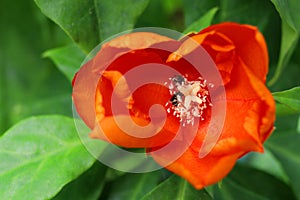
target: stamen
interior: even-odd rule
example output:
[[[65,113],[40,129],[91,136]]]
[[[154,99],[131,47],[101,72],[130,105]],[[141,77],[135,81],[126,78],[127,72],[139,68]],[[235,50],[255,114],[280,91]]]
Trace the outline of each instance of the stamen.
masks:
[[[195,118],[199,118],[202,122],[204,120],[203,116],[204,110],[212,105],[209,99],[209,94],[208,87],[213,87],[213,84],[209,83],[207,86],[207,81],[201,77],[194,81],[188,81],[184,76],[177,75],[172,78],[169,78],[169,84],[164,84],[169,88],[169,92],[172,96],[170,100],[166,103],[167,111],[168,113],[172,113],[175,117],[179,118],[179,122],[183,122],[183,126],[190,125],[194,125]],[[173,112],[170,111],[173,110]]]

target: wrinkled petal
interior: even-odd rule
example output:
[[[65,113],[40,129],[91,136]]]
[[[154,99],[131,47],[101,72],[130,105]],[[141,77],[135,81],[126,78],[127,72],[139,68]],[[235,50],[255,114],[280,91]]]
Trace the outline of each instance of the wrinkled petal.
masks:
[[[121,64],[114,60],[118,58],[125,53],[133,49],[139,45],[140,48],[145,48],[157,43],[165,41],[170,41],[171,39],[157,34],[151,33],[133,33],[131,34],[127,34],[125,38],[121,38],[115,39],[103,46],[94,58],[88,62],[83,66],[79,70],[73,80],[73,93],[72,95],[75,106],[78,113],[83,120],[90,128],[94,127],[96,118],[95,113],[95,96],[98,83],[100,79],[104,69],[114,61],[116,62],[114,64],[115,68],[111,66],[112,70],[114,69],[125,69],[124,71],[130,70],[130,67],[145,63],[146,62],[156,62],[162,60],[155,54],[145,54],[144,57],[138,60],[130,65],[127,59],[132,61],[131,57],[135,57],[135,55],[132,55],[123,59]],[[136,41],[136,37],[144,39]],[[121,60],[117,59],[119,61]]]
[[[266,87],[264,83],[268,65],[267,54],[264,41],[261,35],[256,28],[245,25],[238,25],[234,23],[226,23],[221,25],[219,32],[219,25],[210,27],[191,37],[204,47],[212,57],[221,73],[226,91],[226,99],[217,99],[220,101],[226,101],[226,112],[224,124],[221,130],[217,129],[212,131],[221,131],[220,137],[216,140],[216,134],[208,135],[209,119],[202,122],[199,127],[198,132],[191,146],[185,151],[181,157],[170,164],[166,166],[167,169],[185,178],[197,188],[200,189],[206,186],[217,182],[227,175],[236,162],[239,157],[251,151],[263,152],[263,143],[274,129],[275,113],[275,103],[271,93]],[[153,151],[151,154],[155,160],[163,166],[167,163],[168,157],[173,152],[157,152]],[[176,51],[176,55],[181,55],[190,53],[187,43]],[[168,59],[169,62],[180,57],[171,54]],[[249,60],[248,56],[252,55],[258,59],[255,63]],[[209,153],[204,158],[200,157],[201,151]],[[242,35],[237,38],[237,33],[230,33],[233,29]],[[248,49],[242,47],[245,42]],[[222,30],[226,28],[231,31]],[[248,40],[250,44],[243,40]]]
[[[158,84],[150,84],[141,86],[137,90],[133,87],[135,80],[128,81],[123,75],[129,71],[146,63],[153,63],[164,64],[164,58],[170,53],[163,49],[159,50],[151,49],[150,46],[154,46],[159,47],[159,43],[164,42],[164,45],[175,49],[178,42],[166,37],[151,33],[132,33],[115,39],[110,42],[103,45],[101,49],[93,59],[83,66],[74,78],[73,85],[73,98],[77,111],[82,119],[92,130],[91,137],[108,140],[115,144],[125,147],[151,147],[164,145],[169,142],[178,128],[178,120],[173,117],[169,117],[164,119],[160,116],[151,118],[150,114],[152,105],[158,104],[163,106],[168,102],[171,97],[167,88]],[[156,125],[163,120],[165,120],[166,127]],[[170,77],[165,77],[160,82],[165,82]],[[154,137],[144,138],[155,133]],[[121,124],[126,130],[119,128]]]
[[[268,69],[268,56],[265,42],[263,37],[256,27],[228,22],[211,26],[196,34],[192,34],[178,41],[151,33],[135,33],[122,36],[102,46],[95,58],[82,67],[73,80],[74,87],[73,98],[78,113],[92,130],[90,137],[101,139],[123,147],[136,148],[148,148],[147,150],[158,163],[169,170],[185,178],[198,189],[217,182],[227,175],[239,158],[250,151],[263,152],[263,143],[269,136],[274,129],[275,111],[275,104],[272,95],[265,85],[266,76]],[[214,83],[216,71],[210,70],[215,65],[205,61],[208,53],[213,60],[222,79],[221,83],[216,84],[212,93],[216,94],[215,104],[204,112],[203,118],[198,127],[194,126],[180,127],[179,119],[165,112],[165,103],[170,102],[171,97],[168,88],[164,86],[163,82],[174,76],[155,76],[162,73],[160,66],[155,64],[167,65],[189,80],[195,80],[202,76],[210,83]],[[147,77],[153,77],[153,81],[135,88],[137,82],[145,83],[139,78],[127,78],[127,74],[133,69],[147,63],[153,63],[152,68],[157,70],[154,74],[150,72]],[[184,104],[187,108],[191,103],[202,101],[195,94],[196,88],[192,95],[186,94]],[[219,119],[224,116],[224,122],[223,126],[210,126],[214,119]],[[226,114],[217,108],[218,101],[226,104]],[[226,92],[226,97],[219,95],[218,89],[224,85]],[[195,62],[199,64],[198,69],[193,66]],[[205,69],[210,72],[204,73]],[[167,45],[168,49],[164,49]]]
[[[165,168],[188,180],[195,188],[200,189],[204,188],[206,186],[213,184],[217,182],[227,175],[233,167],[236,161],[242,154],[240,153],[229,154],[220,156],[207,156],[203,158],[199,158],[199,150],[195,151],[190,148],[182,154],[176,161],[171,164],[166,166]],[[169,161],[169,157],[171,156],[172,152],[165,152],[165,154],[159,153],[160,154],[155,153],[151,153],[151,154],[156,162],[163,166]]]
[[[77,112],[81,118],[89,128],[93,129],[94,126],[96,121],[95,102],[95,94],[98,82],[99,76],[98,74],[94,73],[93,74],[92,68],[93,70],[93,65],[92,61],[89,61],[79,70],[73,80],[73,91],[72,96],[74,104],[75,107]]]
[[[132,33],[120,36],[120,37],[115,38],[108,42],[104,44],[103,45],[100,50],[94,58],[93,65],[94,65],[93,70],[97,72],[101,72],[106,69],[110,64],[111,66],[111,62],[116,60],[116,59],[124,54],[134,51],[148,48],[155,44],[164,42],[173,41],[175,41],[170,38],[153,33],[143,32],[138,32],[136,33]],[[124,70],[124,66],[117,70],[122,70]],[[150,55],[148,58],[152,58]]]
[[[222,77],[224,85],[230,81],[230,74],[233,67],[232,61],[234,57],[234,53],[235,47],[233,43],[226,35],[213,31],[210,32],[193,35],[192,34],[191,38],[185,40],[181,46],[173,53],[168,57],[167,62],[178,61],[183,58],[189,54],[193,54],[198,63],[202,61],[197,54],[197,48],[199,48],[199,43],[211,57],[215,63]]]
[[[142,118],[129,116],[130,115],[120,115],[113,117],[106,117],[100,121],[98,123],[92,131],[90,137],[104,140],[116,145],[129,148],[147,148],[165,145],[166,144],[171,141],[174,136],[173,132],[170,132],[155,124],[148,123],[150,122]]]
[[[210,32],[218,32],[225,35],[232,41],[235,46],[236,52],[252,72],[255,75],[261,80],[265,82],[268,69],[268,55],[267,46],[263,36],[258,30],[257,27],[249,25],[243,25],[231,22],[226,22],[228,23],[224,23],[213,25],[201,31],[200,34]]]

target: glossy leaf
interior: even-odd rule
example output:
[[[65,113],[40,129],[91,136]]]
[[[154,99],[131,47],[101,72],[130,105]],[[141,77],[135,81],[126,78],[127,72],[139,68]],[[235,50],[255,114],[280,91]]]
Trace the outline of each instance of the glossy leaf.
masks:
[[[268,141],[267,139],[266,145],[274,155],[279,161],[280,162],[283,169],[284,169],[290,180],[292,189],[293,189],[298,199],[300,199],[300,172],[299,168],[300,164],[300,150],[299,146],[300,142],[300,134],[283,134],[279,132],[277,132],[277,134],[272,136]]]
[[[240,199],[242,198],[244,200],[267,200],[270,198],[262,197],[264,196],[258,194],[253,191],[251,191],[239,185],[239,184],[228,178],[222,181],[221,185],[215,185],[213,191],[215,200],[231,200]]]
[[[219,7],[219,1],[217,0],[206,1],[190,0],[182,0],[183,4],[184,16],[185,24],[187,27],[189,26],[203,16],[210,10],[215,7]]]
[[[73,45],[69,45],[71,46],[67,46],[53,49],[47,51],[42,55],[45,57],[51,58],[61,72],[67,77],[69,81],[73,81],[72,80],[75,74],[79,69],[81,65],[85,58],[85,55],[77,46]]]
[[[71,182],[65,186],[64,187],[57,195],[53,200],[64,200],[68,199],[85,200],[97,200],[99,197],[102,191],[105,181],[106,166],[105,166],[99,162],[96,161],[92,167],[76,179]]]
[[[6,132],[0,139],[0,194],[1,199],[28,199],[47,199],[52,197],[66,184],[76,178],[93,164],[95,160],[86,150],[78,136],[72,119],[61,116],[45,116],[41,117],[33,117],[19,123]]]
[[[47,16],[60,26],[86,53],[90,52],[100,42],[116,34],[133,28],[138,16],[143,12],[149,1],[150,0],[128,0],[124,1],[114,0],[109,1],[105,0],[76,0],[72,1],[66,0],[57,1],[39,0],[35,0],[35,1],[45,15]]]
[[[281,115],[288,114],[300,114],[300,87],[297,87],[284,91],[272,93],[275,99],[278,102],[277,107],[277,113],[278,115],[283,114]]]
[[[62,30],[40,13],[32,0],[21,0],[15,1],[5,0],[1,0],[0,5],[0,39],[1,48],[0,49],[0,136],[10,127],[17,122],[27,117],[37,114],[61,114],[71,116],[70,107],[71,86],[49,60],[41,58],[41,55],[44,50],[69,41]]]
[[[272,78],[269,82],[269,85],[273,85],[279,78],[285,67],[287,67],[289,61],[295,49],[297,43],[299,39],[300,27],[300,17],[299,13],[300,5],[298,1],[296,0],[285,1],[275,0],[271,0],[271,1],[275,6],[281,17],[282,21],[282,36],[280,52],[279,60],[276,71]]]
[[[109,0],[111,1],[103,0],[94,0],[95,7],[97,12],[97,17],[99,33],[101,41],[102,41],[110,37],[123,31],[129,30],[133,28],[137,19],[142,13],[148,4],[150,0]]]
[[[196,33],[207,27],[212,24],[212,21],[215,15],[219,8],[215,7],[211,9],[206,13],[199,19],[191,24],[191,25],[186,28],[183,33],[186,34],[190,33],[191,32],[196,32]]]
[[[296,198],[291,188],[287,184],[275,177],[265,172],[249,167],[245,165],[236,165],[235,167],[229,175],[228,178],[235,182],[236,183],[240,186],[244,188],[268,199],[276,200],[287,199],[291,200],[295,200]],[[227,183],[223,183],[222,186],[225,184]]]
[[[106,194],[105,196],[102,196],[102,199],[113,200],[117,199],[121,199],[140,200],[143,195],[148,192],[157,185],[160,180],[162,175],[160,171],[155,171],[157,172],[152,172],[141,174],[131,174],[129,173],[125,175],[121,176],[116,179],[105,188]]]
[[[248,154],[241,158],[238,162],[267,173],[281,180],[286,183],[287,183],[289,179],[278,161],[270,151],[266,148],[265,148],[263,153],[252,152]]]
[[[185,180],[175,175],[173,175],[167,179],[160,184],[142,198],[142,200],[146,200],[165,199],[188,200],[193,200],[197,199],[206,200],[211,200],[212,198],[204,189],[202,190],[197,190],[192,186]]]
[[[276,115],[279,116],[292,115],[299,114],[300,112],[284,104],[278,103],[276,105]]]

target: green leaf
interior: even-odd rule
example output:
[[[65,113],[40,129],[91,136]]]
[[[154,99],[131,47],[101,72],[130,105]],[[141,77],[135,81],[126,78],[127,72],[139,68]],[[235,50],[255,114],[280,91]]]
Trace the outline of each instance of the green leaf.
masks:
[[[156,172],[152,172],[141,174],[131,174],[129,173],[119,177],[109,184],[107,186],[105,189],[106,193],[106,197],[102,196],[101,200],[102,199],[112,200],[115,199],[121,199],[140,200],[143,195],[148,192],[156,186],[161,178],[161,174],[162,175],[160,171],[154,171]]]
[[[49,50],[44,53],[43,56],[52,59],[53,61],[61,72],[67,77],[69,81],[73,81],[72,80],[75,74],[79,69],[86,56],[77,46],[73,45],[69,45],[69,46],[62,47]]]
[[[299,11],[300,7],[298,0],[280,1],[282,0],[271,0],[272,4],[273,3],[280,14],[282,19],[286,21],[290,27],[291,27],[299,32],[300,30],[300,15],[298,11]]]
[[[189,26],[197,20],[203,16],[210,10],[214,8],[219,6],[219,2],[215,0],[207,1],[189,0],[183,0],[183,2],[184,18],[186,27]]]
[[[90,52],[100,42],[116,34],[133,28],[138,17],[143,11],[150,0],[127,0],[123,1],[117,0],[75,0],[71,1],[67,0],[54,1],[42,0],[35,0],[42,12],[60,26],[86,53]]]
[[[244,188],[268,199],[276,200],[287,199],[291,200],[295,200],[296,198],[291,188],[287,184],[273,176],[269,174],[259,170],[249,167],[245,165],[238,164],[234,168],[228,177],[230,179],[240,186]],[[223,183],[223,185],[227,183]]]
[[[282,36],[280,52],[279,60],[276,71],[272,78],[268,83],[270,86],[274,84],[279,78],[286,66],[287,66],[290,59],[295,49],[297,43],[299,39],[300,25],[300,17],[299,13],[300,5],[298,1],[296,0],[285,1],[275,0],[271,0],[271,1],[275,6],[281,17],[282,21]]]
[[[41,57],[42,52],[49,48],[68,42],[69,40],[62,30],[40,13],[34,2],[30,0],[21,0],[15,1],[5,0],[1,0],[0,13],[0,29],[5,31],[0,32],[0,110],[0,136],[10,127],[17,122],[27,117],[37,114],[61,114],[71,116],[70,108],[71,98],[71,89],[70,84],[49,60],[43,59]],[[34,105],[38,104],[39,109]]]
[[[249,153],[239,160],[239,162],[247,164],[248,166],[270,174],[270,175],[274,176],[283,181],[287,183],[288,182],[288,178],[277,159],[274,156],[266,147],[264,150],[264,153],[260,153],[254,152]]]
[[[106,171],[106,166],[103,165],[99,162],[95,162],[93,166],[91,168],[81,175],[76,179],[65,186],[58,194],[58,195],[53,198],[53,200],[64,200],[68,199],[85,200],[97,200],[99,197],[102,191],[104,185],[105,179],[104,179]]]
[[[97,13],[97,18],[99,30],[101,41],[102,41],[110,37],[123,31],[129,30],[133,28],[136,22],[137,18],[141,15],[148,4],[150,0],[109,0],[111,1],[103,0],[94,0],[95,5]]]
[[[300,142],[300,134],[283,134],[279,132],[276,134],[269,138],[265,144],[268,148],[274,155],[277,159],[278,159],[289,178],[291,183],[291,186],[298,199],[300,199],[300,172],[299,168],[300,164],[300,150],[299,146]]]
[[[236,200],[240,199],[247,200],[269,200],[269,198],[264,197],[261,195],[257,194],[253,191],[251,191],[243,187],[229,178],[227,178],[223,180],[220,186],[216,185],[214,185],[213,189],[214,199],[217,200]]]
[[[196,33],[205,28],[211,25],[213,19],[215,15],[219,8],[215,7],[211,9],[201,17],[201,18],[194,22],[189,26],[185,29],[183,33],[186,34],[190,33],[191,32],[196,32]]]
[[[285,91],[278,92],[274,92],[273,95],[275,99],[278,103],[276,107],[277,107],[277,111],[275,112],[279,115],[290,114],[300,114],[300,87],[296,87]]]
[[[95,160],[87,151],[80,140],[72,119],[61,116],[44,116],[40,117],[33,117],[25,120],[19,123],[6,132],[0,139],[0,158],[1,162],[0,167],[0,195],[1,199],[28,199],[47,199],[52,197],[66,184],[76,178],[93,164]]]
[[[165,199],[188,200],[193,200],[197,199],[206,200],[210,200],[212,199],[208,193],[203,189],[204,190],[197,190],[192,186],[185,180],[175,175],[173,175],[167,179],[156,187],[142,198],[142,200],[146,200]]]
[[[300,112],[284,104],[278,103],[276,105],[276,116],[280,116],[291,115],[300,114]]]

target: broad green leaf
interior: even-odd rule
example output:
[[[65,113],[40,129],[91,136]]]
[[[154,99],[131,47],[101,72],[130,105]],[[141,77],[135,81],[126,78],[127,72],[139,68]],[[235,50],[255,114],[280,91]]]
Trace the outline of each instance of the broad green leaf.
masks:
[[[276,105],[276,116],[280,116],[291,115],[300,114],[300,112],[284,104],[278,103]]]
[[[219,0],[202,1],[194,0],[183,0],[183,6],[184,14],[185,26],[187,27],[189,26],[203,16],[210,10],[215,7],[218,7],[219,5]]]
[[[203,29],[211,25],[213,19],[218,9],[219,8],[215,7],[211,9],[206,13],[199,19],[186,28],[183,33],[186,34],[187,34],[191,32],[198,32]]]
[[[61,116],[43,116],[41,117],[33,117],[25,120],[19,123],[7,131],[0,139],[0,194],[0,199],[25,199],[47,199],[52,197],[66,184],[76,178],[93,164],[95,160],[87,151],[80,140],[72,119]]]
[[[97,200],[99,197],[102,191],[105,181],[106,166],[103,165],[99,162],[95,162],[93,166],[88,170],[77,178],[65,186],[53,199],[54,200],[64,200],[68,199],[85,200]]]
[[[106,174],[105,179],[108,181],[112,181],[121,176],[125,174],[127,172],[121,171],[119,171],[112,168],[108,168]]]
[[[10,127],[17,122],[36,113],[47,114],[58,114],[71,115],[70,108],[69,110],[71,90],[70,84],[49,60],[41,58],[42,52],[49,48],[68,42],[69,40],[63,31],[44,16],[40,12],[32,0],[19,0],[15,1],[5,0],[1,0],[0,11],[0,42],[1,46],[0,51],[0,136]],[[35,104],[40,104],[37,111]]]
[[[278,134],[294,134],[297,129],[297,126],[299,115],[286,115],[282,116],[278,116],[275,121],[274,128],[275,126],[275,130],[272,136]]]
[[[269,138],[265,144],[268,148],[274,155],[279,161],[281,164],[283,169],[284,169],[290,180],[291,186],[295,193],[298,199],[300,199],[300,172],[299,168],[300,164],[300,150],[299,146],[300,142],[300,134],[282,134],[279,132],[275,135],[274,135],[270,138]]]
[[[102,41],[110,37],[123,31],[126,31],[133,28],[137,19],[143,12],[150,0],[108,0],[110,1],[104,0],[93,0],[96,8],[98,25],[99,29],[100,37],[101,41]]]
[[[279,60],[276,71],[272,78],[268,83],[269,85],[273,85],[279,78],[286,66],[287,66],[292,54],[294,51],[297,43],[299,39],[300,27],[300,17],[299,13],[300,5],[298,0],[281,1],[279,0],[271,0],[271,1],[275,6],[281,17],[282,21],[282,36],[280,52]]]
[[[300,5],[298,0],[291,0],[287,1],[277,0],[271,0],[272,4],[273,3],[280,14],[282,19],[286,21],[290,27],[291,27],[299,32],[300,30],[300,15],[299,13]]]
[[[264,196],[258,194],[243,187],[239,184],[235,182],[229,178],[225,178],[220,185],[214,185],[213,189],[214,199],[215,200],[236,200],[240,199],[247,200],[269,200],[269,198],[263,197]]]
[[[284,71],[284,76],[280,77],[280,81],[278,81],[273,85],[270,87],[269,87],[272,92],[284,91],[285,90],[300,86],[300,78],[299,80],[300,69],[299,65],[300,61],[300,42],[299,42],[296,49],[295,50],[289,63],[287,68]],[[271,71],[273,71],[268,74],[271,75],[274,73],[275,68],[271,68]]]
[[[276,24],[272,23],[272,20],[277,20],[275,16],[273,16],[277,14],[272,4],[268,1],[254,0],[250,1],[230,0],[226,0],[224,1],[219,1],[219,5],[220,11],[216,21],[218,22],[227,21],[232,21],[240,23],[244,23],[253,25],[258,26],[259,30],[263,31],[268,28],[270,22],[275,29]]]
[[[237,164],[234,168],[230,174],[229,174],[228,178],[233,181],[240,186],[254,193],[264,197],[268,199],[277,200],[286,199],[293,200],[297,200],[291,188],[287,184],[275,177],[269,174],[259,170],[249,167],[245,165]],[[222,186],[227,183],[226,182],[222,184]]]
[[[55,1],[41,0],[35,0],[42,12],[60,26],[86,53],[90,52],[100,42],[116,34],[133,28],[138,17],[143,11],[150,0],[109,0],[111,1],[103,0],[72,0],[74,1],[66,0]]]
[[[95,8],[93,0],[75,0],[71,1],[67,0],[54,1],[42,0],[34,0],[43,13],[57,24],[81,47],[87,52],[88,52],[98,44],[100,40],[99,31],[97,21],[97,12]]]
[[[85,58],[85,54],[76,46],[75,45],[71,45],[67,46],[48,50],[42,56],[47,57],[53,60],[53,61],[61,72],[67,77],[69,81],[73,81],[72,80],[75,74],[79,69],[81,65]]]
[[[121,199],[140,200],[143,196],[145,194],[155,187],[157,185],[161,178],[162,173],[159,171],[154,171],[156,172],[152,172],[141,174],[133,174],[129,173],[125,175],[119,177],[109,184],[107,186],[105,189],[106,193],[105,198],[104,196],[101,198],[109,200]]]
[[[275,99],[279,104],[277,104],[277,113],[278,115],[282,114],[300,114],[300,87],[296,87],[285,91],[278,92],[274,92],[273,95]]]
[[[249,153],[239,160],[239,163],[245,164],[251,167],[270,174],[270,175],[274,176],[283,181],[287,183],[289,179],[278,161],[273,155],[267,148],[264,148],[264,153],[260,153],[254,152]]]
[[[203,189],[204,190],[197,190],[192,186],[185,180],[175,175],[173,175],[167,179],[156,187],[142,198],[142,200],[150,200],[163,199],[190,200],[195,200],[199,199],[204,200],[210,200],[212,199],[208,193]]]

